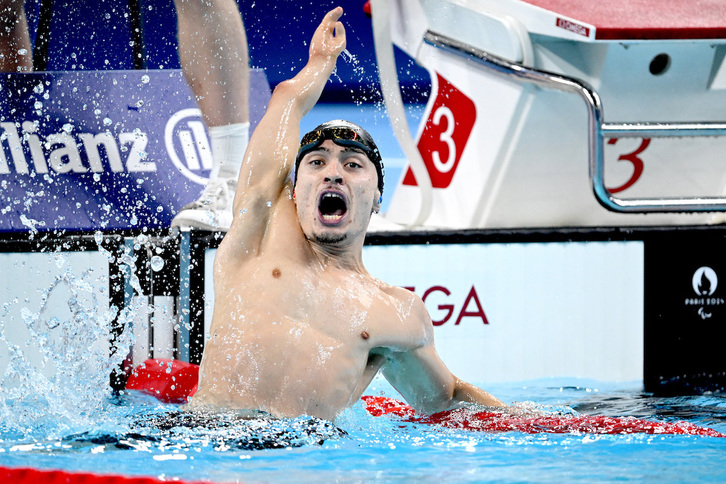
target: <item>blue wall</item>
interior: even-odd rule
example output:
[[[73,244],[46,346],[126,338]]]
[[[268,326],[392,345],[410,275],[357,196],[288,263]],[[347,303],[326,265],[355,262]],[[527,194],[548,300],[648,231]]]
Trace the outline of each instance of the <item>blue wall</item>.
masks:
[[[324,1],[306,2],[271,0],[238,1],[246,26],[252,67],[264,68],[271,87],[290,77],[302,67],[307,57],[308,43],[322,15],[330,9],[341,3],[345,10],[344,20],[348,39],[348,51],[355,57],[353,62],[338,62],[337,75],[341,81],[333,80],[324,93],[324,101],[365,103],[380,101],[379,85],[370,20],[363,12],[364,0]],[[84,70],[133,69],[133,49],[131,45],[131,12],[127,0],[53,0],[48,62],[48,70]],[[141,19],[143,42],[143,66],[148,69],[179,68],[176,41],[176,16],[172,0],[138,0]],[[400,52],[398,63],[405,98],[411,101],[420,101],[428,92],[428,75]],[[40,0],[27,0],[26,9],[32,29],[37,28]]]

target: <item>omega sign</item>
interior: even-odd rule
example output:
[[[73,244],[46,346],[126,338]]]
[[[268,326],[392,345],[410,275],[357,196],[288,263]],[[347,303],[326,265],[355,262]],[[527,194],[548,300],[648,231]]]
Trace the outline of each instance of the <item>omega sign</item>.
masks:
[[[489,324],[488,320],[474,286],[472,285],[466,296],[462,299],[461,294],[453,295],[450,290],[443,286],[436,285],[426,289],[421,296],[422,300],[428,305],[434,327],[446,324],[456,315],[454,325],[459,325],[464,318],[472,318],[479,321],[484,324]],[[404,287],[415,293],[415,287],[409,286]],[[432,310],[431,305],[440,302],[434,306],[436,310]]]

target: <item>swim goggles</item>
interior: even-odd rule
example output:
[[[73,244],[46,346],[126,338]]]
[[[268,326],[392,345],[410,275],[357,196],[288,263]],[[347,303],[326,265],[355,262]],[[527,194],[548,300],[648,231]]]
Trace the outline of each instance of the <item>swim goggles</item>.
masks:
[[[362,135],[349,128],[339,127],[341,128],[332,128],[316,129],[308,133],[302,138],[299,149],[298,154],[303,156],[308,152],[313,150],[320,146],[326,140],[330,140],[341,146],[356,148],[364,152],[374,164],[380,164],[381,157],[377,147],[371,145],[364,139]]]

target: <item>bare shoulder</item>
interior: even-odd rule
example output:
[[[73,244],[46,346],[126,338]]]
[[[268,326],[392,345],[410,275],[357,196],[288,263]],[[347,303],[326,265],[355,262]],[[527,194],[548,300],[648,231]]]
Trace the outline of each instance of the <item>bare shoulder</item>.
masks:
[[[426,312],[425,304],[420,297],[413,292],[403,287],[391,285],[377,279],[380,289],[392,298],[397,300],[403,304],[410,306],[413,309]]]
[[[428,343],[433,337],[433,329],[428,311],[422,299],[410,290],[400,287],[390,285],[383,282],[379,282],[380,288],[390,299],[394,306],[399,318],[405,325],[410,332],[419,336],[421,343]]]

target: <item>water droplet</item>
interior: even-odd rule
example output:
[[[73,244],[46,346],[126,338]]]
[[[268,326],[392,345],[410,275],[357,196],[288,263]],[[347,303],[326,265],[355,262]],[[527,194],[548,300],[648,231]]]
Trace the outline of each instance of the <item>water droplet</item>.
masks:
[[[109,118],[107,117],[103,119],[103,125],[106,126],[110,126],[112,124],[112,120]]]
[[[147,84],[150,82],[150,79],[148,75],[143,75],[141,78],[142,83]]]
[[[153,271],[157,272],[163,269],[165,262],[163,258],[157,255],[154,255],[151,259],[151,267]]]

